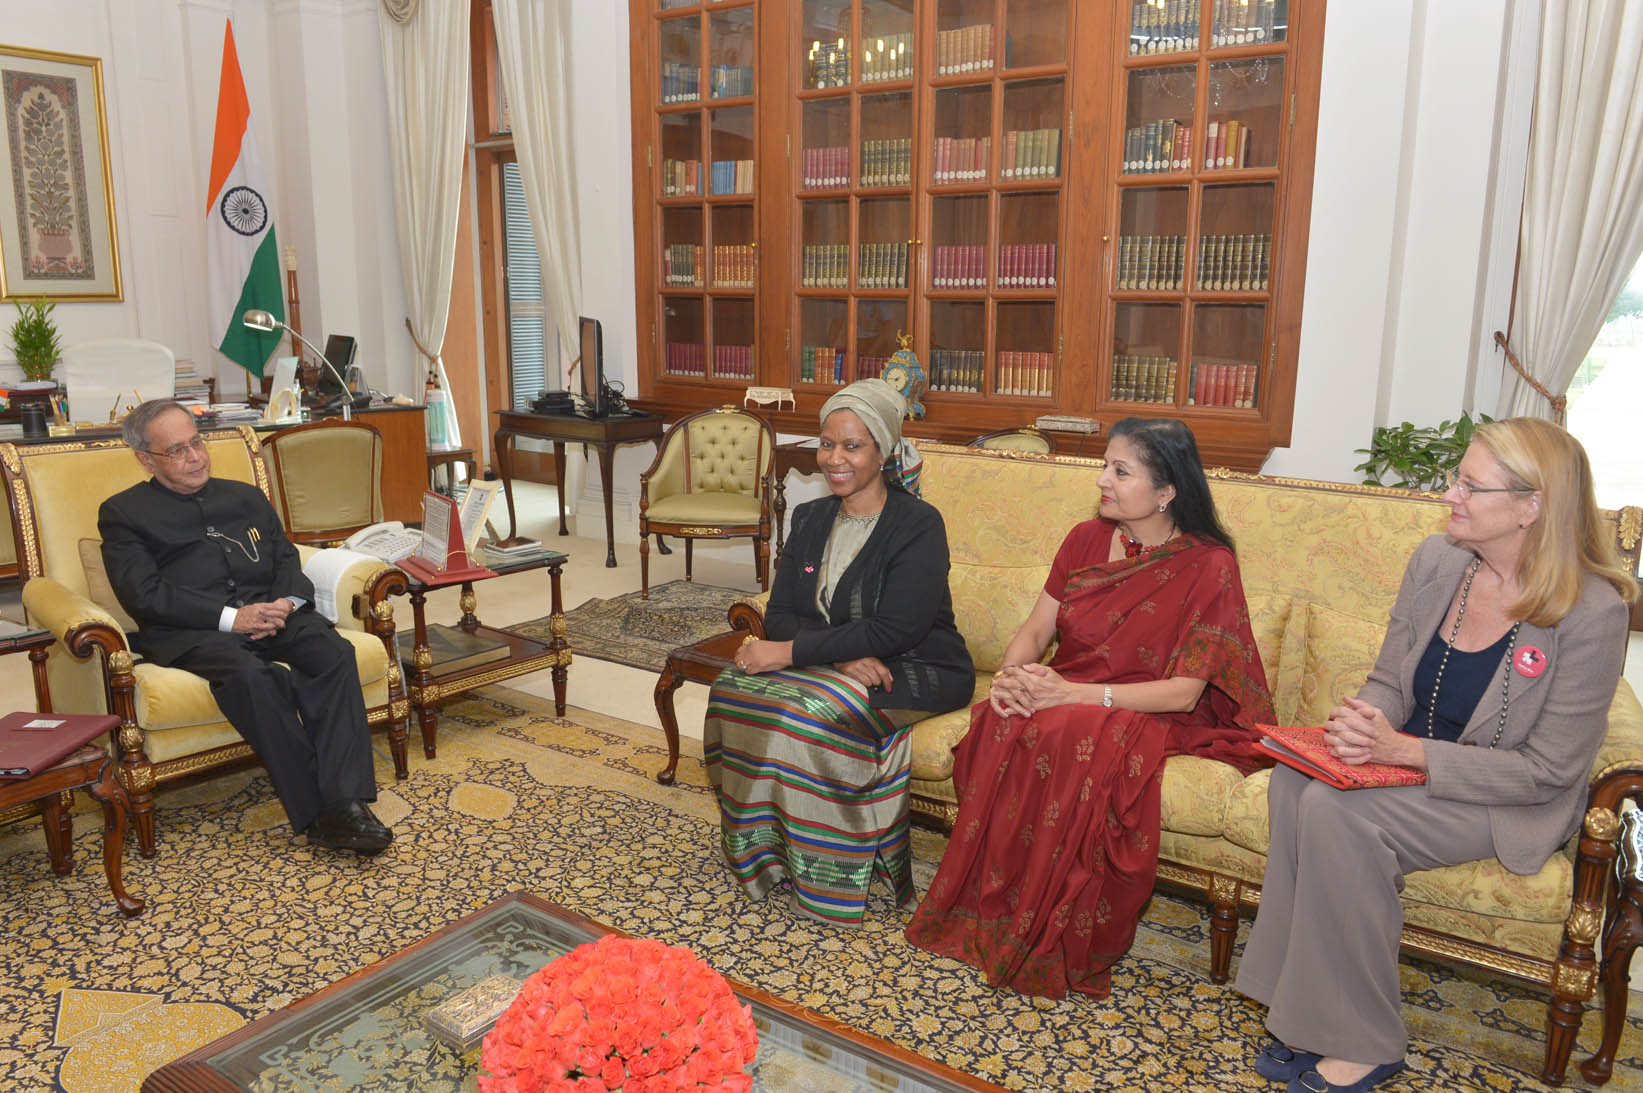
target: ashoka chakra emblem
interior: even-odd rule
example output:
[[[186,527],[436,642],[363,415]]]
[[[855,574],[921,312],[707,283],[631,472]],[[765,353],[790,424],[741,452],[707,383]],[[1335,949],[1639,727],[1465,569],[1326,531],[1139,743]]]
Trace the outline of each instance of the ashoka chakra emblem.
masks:
[[[259,233],[266,226],[268,217],[266,204],[258,193],[246,186],[236,186],[225,193],[220,205],[222,217],[227,225],[239,234],[250,236]]]

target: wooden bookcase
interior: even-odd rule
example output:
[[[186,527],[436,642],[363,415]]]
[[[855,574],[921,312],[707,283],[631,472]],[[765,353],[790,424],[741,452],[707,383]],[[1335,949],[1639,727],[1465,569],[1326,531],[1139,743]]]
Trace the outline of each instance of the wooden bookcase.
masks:
[[[1129,415],[1181,417],[1193,427],[1207,462],[1253,470],[1290,437],[1308,225],[1324,7],[1322,0],[1152,0],[1092,4],[1071,0],[630,0],[640,405],[674,413],[740,400],[747,385],[792,387],[799,407],[776,415],[778,427],[812,432],[816,409],[840,383],[877,372],[905,329],[931,378],[927,419],[909,426],[911,434],[957,441],[1059,412],[1111,422]]]

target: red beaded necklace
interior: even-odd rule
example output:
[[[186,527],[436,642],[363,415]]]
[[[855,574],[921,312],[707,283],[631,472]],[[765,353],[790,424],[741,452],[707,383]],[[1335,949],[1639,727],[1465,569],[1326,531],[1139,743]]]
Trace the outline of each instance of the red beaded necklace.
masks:
[[[1173,526],[1169,535],[1159,543],[1152,546],[1147,546],[1137,539],[1133,538],[1120,527],[1118,531],[1125,558],[1134,558],[1139,556],[1143,551],[1153,549],[1174,538],[1179,529]]]

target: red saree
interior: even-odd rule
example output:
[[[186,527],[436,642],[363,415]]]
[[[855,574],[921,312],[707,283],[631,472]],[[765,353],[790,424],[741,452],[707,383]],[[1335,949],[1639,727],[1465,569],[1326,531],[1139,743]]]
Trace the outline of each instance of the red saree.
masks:
[[[1114,524],[1096,519],[1076,527],[1062,547],[1045,590],[1060,602],[1054,669],[1073,682],[1134,683],[1184,675],[1208,683],[1195,709],[1185,713],[1149,714],[1082,704],[1051,708],[1029,718],[997,716],[985,701],[973,707],[971,730],[955,750],[955,782],[962,803],[950,843],[930,891],[905,932],[909,942],[972,965],[993,985],[1059,999],[1072,990],[1104,998],[1110,991],[1110,969],[1132,944],[1139,915],[1153,888],[1158,853],[1162,767],[1167,756],[1188,753],[1223,760],[1248,773],[1263,764],[1254,749],[1254,723],[1272,718],[1272,710],[1234,555],[1227,549],[1185,535],[1134,558],[1107,561]]]

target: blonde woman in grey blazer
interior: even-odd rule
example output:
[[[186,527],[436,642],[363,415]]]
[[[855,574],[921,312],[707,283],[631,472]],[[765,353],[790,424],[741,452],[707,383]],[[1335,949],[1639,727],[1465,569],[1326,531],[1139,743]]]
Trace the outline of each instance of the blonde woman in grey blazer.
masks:
[[[1606,730],[1606,715],[1624,660],[1628,606],[1638,592],[1601,530],[1586,453],[1568,433],[1547,421],[1519,418],[1480,426],[1445,495],[1452,511],[1446,534],[1426,539],[1410,559],[1377,662],[1361,692],[1332,711],[1325,740],[1344,763],[1387,762],[1426,771],[1424,786],[1340,791],[1281,765],[1273,771],[1269,791],[1270,842],[1260,909],[1240,965],[1235,988],[1270,1007],[1266,1025],[1275,1038],[1257,1057],[1254,1069],[1295,1093],[1363,1093],[1402,1069],[1408,1036],[1401,1019],[1397,958],[1402,919],[1400,895],[1406,873],[1493,856],[1514,873],[1533,874],[1577,830],[1586,800],[1589,771]]]

